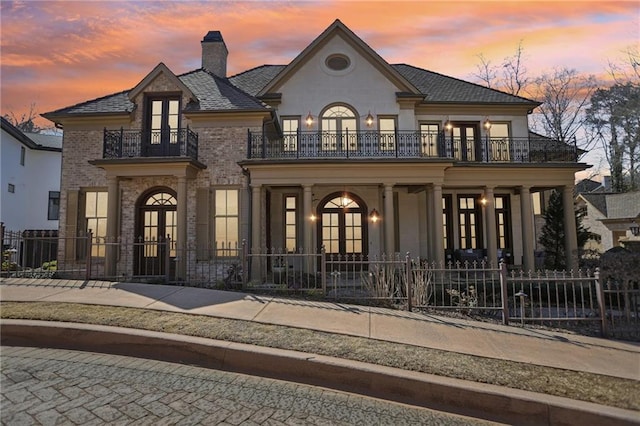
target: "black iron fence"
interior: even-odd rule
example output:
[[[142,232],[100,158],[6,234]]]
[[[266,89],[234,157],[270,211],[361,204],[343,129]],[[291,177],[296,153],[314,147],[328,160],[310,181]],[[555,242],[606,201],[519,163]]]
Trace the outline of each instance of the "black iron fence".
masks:
[[[572,273],[553,271],[524,272],[520,271],[508,272],[506,264],[492,265],[481,261],[438,264],[400,254],[375,256],[330,254],[324,251],[305,253],[271,249],[250,251],[246,245],[213,244],[209,247],[178,247],[174,241],[167,238],[152,240],[120,238],[113,242],[90,235],[62,238],[52,233],[34,232],[3,232],[1,277],[127,281],[194,286],[213,289],[255,291],[282,294],[296,293],[331,300],[398,307],[410,310],[446,310],[495,318],[506,324],[541,324],[572,328],[583,327],[580,331],[627,339],[640,339],[640,283],[622,285],[613,281],[601,282],[598,270]]]
[[[550,162],[576,162],[578,153],[576,146],[542,137],[514,138],[480,138],[472,140],[450,137],[442,133],[426,133],[418,131],[397,131],[393,132],[363,131],[328,132],[324,131],[302,131],[282,135],[248,131],[248,159],[315,159],[338,158],[369,159],[399,158],[410,159],[421,158],[448,159],[475,162],[500,162],[523,163]]]

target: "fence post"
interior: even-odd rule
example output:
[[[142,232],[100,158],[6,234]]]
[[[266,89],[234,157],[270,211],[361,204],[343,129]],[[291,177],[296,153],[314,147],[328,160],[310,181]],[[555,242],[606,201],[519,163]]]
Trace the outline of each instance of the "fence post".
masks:
[[[92,243],[92,230],[89,230],[88,234],[86,235],[87,241],[86,259],[86,263],[85,280],[90,280],[91,276],[91,265]]]
[[[325,298],[327,296],[326,279],[327,274],[326,273],[326,251],[324,245],[321,248],[321,257],[320,261],[321,265],[321,271],[320,269],[322,287],[323,295]]]
[[[165,241],[165,282],[168,283],[170,282],[170,270],[171,270],[170,266],[171,258],[170,254],[171,248],[171,239],[169,235],[167,235]],[[177,257],[181,255],[181,253],[177,253]]]
[[[502,305],[503,322],[504,326],[509,324],[508,287],[507,289],[507,266],[505,262],[501,259],[500,264],[500,281]]]
[[[599,268],[596,268],[594,275],[596,290],[597,297],[598,307],[600,313],[601,325],[601,335],[604,337],[608,337],[607,323],[606,312],[606,308],[604,296],[604,289],[600,280],[600,275]]]
[[[243,239],[241,249],[241,267],[242,289],[246,291],[246,287],[248,280],[248,270],[249,272],[248,263],[248,257],[247,253],[248,247],[245,239]]]
[[[407,308],[410,313],[412,310],[412,273],[410,253],[407,251],[405,262],[406,275],[407,295]]]

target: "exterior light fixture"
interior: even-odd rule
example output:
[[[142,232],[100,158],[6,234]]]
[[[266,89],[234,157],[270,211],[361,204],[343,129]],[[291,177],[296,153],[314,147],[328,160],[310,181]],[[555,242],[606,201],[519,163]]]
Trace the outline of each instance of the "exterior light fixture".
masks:
[[[378,211],[374,208],[371,212],[369,216],[372,223],[377,223],[380,218],[379,215]]]
[[[311,127],[313,124],[314,120],[312,115],[310,111],[305,120],[307,127]]]
[[[483,126],[487,131],[491,129],[492,124],[487,116],[486,118],[485,116],[485,120],[483,122]]]
[[[369,128],[370,127],[372,126],[374,121],[374,117],[372,115],[370,110],[365,118],[365,122]]]
[[[453,126],[450,120],[449,119],[448,117],[445,123],[445,125],[444,125],[446,130],[450,130],[454,127]]]
[[[346,208],[352,201],[347,195],[345,192],[341,198],[340,203],[342,208]]]
[[[311,214],[310,219],[313,223],[314,222],[317,220],[317,217],[313,214]]]
[[[480,201],[483,206],[486,206],[488,202],[487,198],[486,198],[483,196],[480,200]]]
[[[634,221],[630,227],[630,230],[634,237],[635,236],[640,236],[640,226]]]

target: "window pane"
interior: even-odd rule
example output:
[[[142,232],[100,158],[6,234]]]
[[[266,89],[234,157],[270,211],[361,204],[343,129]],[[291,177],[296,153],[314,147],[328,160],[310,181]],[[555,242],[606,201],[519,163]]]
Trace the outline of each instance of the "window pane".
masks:
[[[107,203],[107,199],[108,193],[106,192],[98,192],[97,195],[97,206],[96,208],[97,216],[104,217],[106,217],[108,208]]]
[[[509,136],[509,127],[508,123],[492,123],[490,131],[490,134],[492,138],[508,138]]]
[[[96,203],[97,193],[95,192],[88,192],[85,196],[85,207],[86,217],[88,218],[97,216],[96,215]]]

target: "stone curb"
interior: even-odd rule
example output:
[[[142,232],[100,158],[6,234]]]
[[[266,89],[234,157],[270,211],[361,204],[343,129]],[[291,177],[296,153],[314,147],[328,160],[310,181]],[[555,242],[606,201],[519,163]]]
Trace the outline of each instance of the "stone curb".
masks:
[[[598,424],[617,425],[640,425],[638,412],[526,391],[444,377],[326,356],[181,335],[109,326],[26,320],[0,320],[1,345],[73,349],[167,361],[236,372],[314,385],[495,421],[524,425],[594,425]]]

